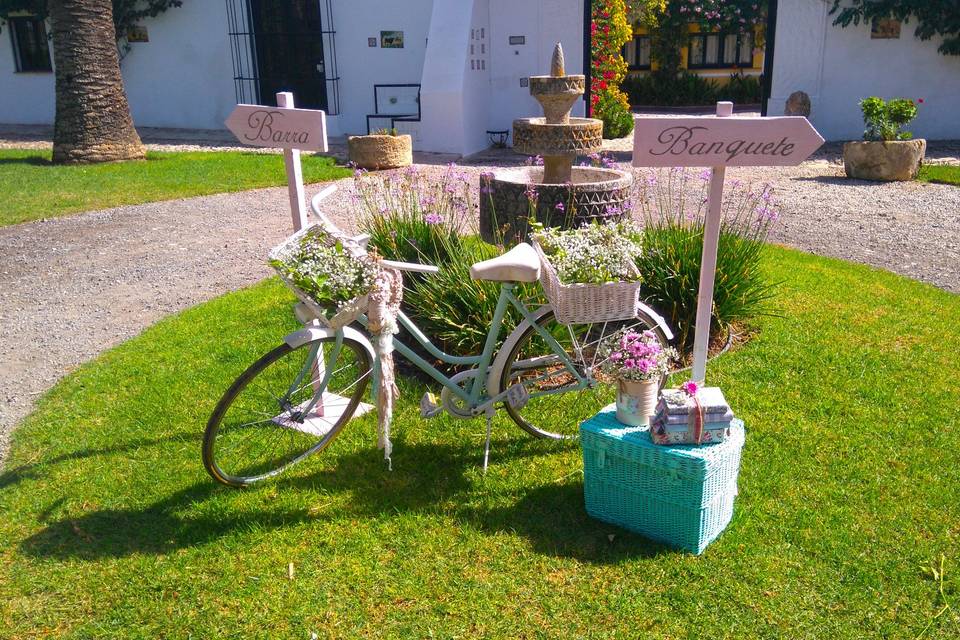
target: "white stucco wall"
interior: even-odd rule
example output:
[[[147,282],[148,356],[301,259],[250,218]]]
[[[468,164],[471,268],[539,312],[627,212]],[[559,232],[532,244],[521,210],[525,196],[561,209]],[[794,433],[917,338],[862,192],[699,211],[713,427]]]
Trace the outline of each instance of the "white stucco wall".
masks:
[[[520,79],[548,72],[554,42],[563,42],[568,73],[583,73],[583,0],[405,0],[401,3],[378,0],[332,0],[332,16],[325,16],[325,28],[334,27],[340,100],[339,116],[328,118],[329,135],[366,133],[366,115],[374,113],[374,84],[422,83],[422,123],[397,124],[399,130],[413,132],[418,149],[468,155],[488,147],[487,129],[510,129],[514,118],[541,115],[540,108]],[[226,6],[222,0],[193,0],[145,22],[150,42],[134,43],[121,65],[134,122],[139,126],[220,129],[237,101]],[[4,28],[0,41],[0,123],[52,124],[54,113],[53,74],[15,74],[9,35]],[[404,32],[403,49],[380,48],[380,31]],[[524,45],[509,45],[509,36],[525,36]],[[396,90],[401,100],[412,100],[409,90]],[[582,100],[574,106],[574,115],[583,115]],[[368,38],[376,38],[377,47],[368,47]],[[327,69],[332,71],[332,61],[327,50]]]
[[[942,56],[937,50],[941,40],[920,41],[913,35],[915,23],[903,23],[900,39],[871,39],[870,26],[863,24],[842,29],[832,25],[833,16],[828,15],[830,5],[822,0],[779,0],[772,89],[768,110],[769,115],[782,115],[786,98],[796,89],[810,94],[812,105],[811,122],[827,140],[859,139],[864,129],[858,101],[873,94],[887,99],[898,97],[924,100],[918,119],[909,127],[917,137],[932,139],[960,139],[960,119],[957,115],[957,106],[960,102],[960,56]]]
[[[213,129],[222,129],[225,120],[236,104],[236,100],[225,2],[191,1],[142,23],[148,28],[149,43],[132,43],[121,64],[121,68],[134,122],[140,126]]]
[[[419,83],[421,79],[433,0],[404,0],[400,2],[385,2],[381,0],[333,0],[333,25],[336,31],[336,51],[340,92],[340,115],[337,121],[342,134],[366,134],[366,115],[374,113],[374,84],[390,84]],[[404,48],[382,49],[379,45],[381,31],[404,31]],[[377,38],[377,47],[368,47],[368,38]],[[440,3],[461,5],[465,3],[440,0]]]
[[[223,129],[223,122],[236,102],[224,2],[186,2],[186,3],[144,23],[148,29],[149,43],[134,43],[120,65],[134,122],[139,126]],[[52,124],[55,112],[54,78],[52,73],[16,73],[9,30],[5,27],[0,35],[0,122],[26,124]]]
[[[54,94],[54,75],[50,72],[17,73],[9,25],[5,24],[0,27],[0,122],[26,124],[49,124],[53,122],[55,109]]]
[[[515,118],[543,115],[539,105],[530,95],[528,87],[521,86],[521,78],[548,73],[554,44],[559,40],[563,44],[568,74],[583,73],[583,0],[531,0],[520,2],[505,0],[473,0],[470,14],[463,11],[463,3],[436,3],[432,14],[431,27],[423,74],[424,125],[421,129],[422,149],[470,155],[490,145],[486,130],[510,130]],[[477,48],[481,43],[470,38],[471,29],[484,28],[485,57]],[[471,69],[469,61],[484,58],[486,69],[479,72]],[[525,36],[524,45],[509,45],[509,36]],[[583,115],[583,101],[574,106],[574,115]],[[475,48],[472,57],[469,49],[471,42]]]

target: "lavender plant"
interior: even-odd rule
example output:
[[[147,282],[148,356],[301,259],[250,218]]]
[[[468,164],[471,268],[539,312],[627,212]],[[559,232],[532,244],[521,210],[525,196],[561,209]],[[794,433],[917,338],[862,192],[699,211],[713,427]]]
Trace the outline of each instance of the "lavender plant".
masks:
[[[664,313],[678,334],[678,346],[684,350],[692,344],[700,270],[708,186],[711,176],[710,169],[692,171],[674,168],[660,171],[649,170],[636,172],[634,202],[644,223],[643,251],[635,263],[642,276],[641,296]],[[779,207],[770,184],[752,185],[733,179],[726,184],[722,206],[722,220],[718,248],[712,324],[715,330],[771,311],[769,303],[775,292],[775,285],[767,280],[760,267],[761,254],[771,227],[779,218]]]

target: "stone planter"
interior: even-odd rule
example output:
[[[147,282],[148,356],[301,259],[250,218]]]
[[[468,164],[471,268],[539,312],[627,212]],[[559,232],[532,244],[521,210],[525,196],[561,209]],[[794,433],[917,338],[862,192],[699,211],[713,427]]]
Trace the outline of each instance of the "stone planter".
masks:
[[[847,142],[843,148],[844,167],[847,177],[866,180],[893,181],[908,181],[916,178],[925,153],[926,142],[923,138],[914,140],[881,142],[863,141]]]
[[[507,244],[528,239],[530,206],[527,194],[528,185],[534,185],[538,195],[535,215],[537,220],[547,226],[570,228],[595,220],[620,220],[630,216],[629,204],[633,179],[631,174],[611,169],[588,167],[573,167],[571,184],[542,184],[544,168],[534,166],[495,171],[492,179],[481,178],[480,213],[479,227],[482,239],[492,243],[497,241],[497,228]],[[564,205],[563,211],[557,208],[558,202]],[[571,205],[574,213],[570,215]]]
[[[360,168],[372,170],[389,169],[408,166],[412,164],[412,140],[410,135],[396,135],[398,136],[374,134],[375,135],[353,136],[348,137],[348,156],[350,161]]]

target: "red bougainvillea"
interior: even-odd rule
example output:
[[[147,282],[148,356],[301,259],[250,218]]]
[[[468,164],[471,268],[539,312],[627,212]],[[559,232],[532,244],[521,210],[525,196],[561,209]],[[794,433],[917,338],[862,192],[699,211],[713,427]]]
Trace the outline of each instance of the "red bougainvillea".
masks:
[[[591,94],[590,114],[604,121],[604,138],[613,138],[625,136],[632,130],[633,121],[627,96],[618,88],[627,71],[627,65],[621,54],[622,47],[632,38],[632,29],[627,21],[625,0],[593,0],[591,29],[592,53]]]

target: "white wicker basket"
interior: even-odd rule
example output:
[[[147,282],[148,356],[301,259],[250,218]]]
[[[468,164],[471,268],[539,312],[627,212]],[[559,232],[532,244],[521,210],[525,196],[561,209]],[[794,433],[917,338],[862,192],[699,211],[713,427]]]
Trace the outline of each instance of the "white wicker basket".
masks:
[[[621,282],[609,282],[601,284],[565,284],[561,282],[555,270],[534,236],[531,241],[541,261],[540,282],[559,322],[564,324],[577,323],[592,323],[632,319],[636,316],[638,296],[641,284],[639,271],[631,264],[632,270],[637,277],[637,281]]]
[[[340,305],[331,317],[329,310],[321,306],[284,274],[278,270],[278,275],[284,283],[316,316],[322,323],[331,328],[338,329],[351,323],[368,310],[368,296],[364,295],[345,302]],[[313,224],[290,236],[269,252],[269,260],[286,260],[296,248],[303,237],[315,231],[326,238],[330,245],[339,240],[346,251],[354,258],[360,260],[370,260],[366,250],[356,242],[346,237],[334,237],[320,225]]]

